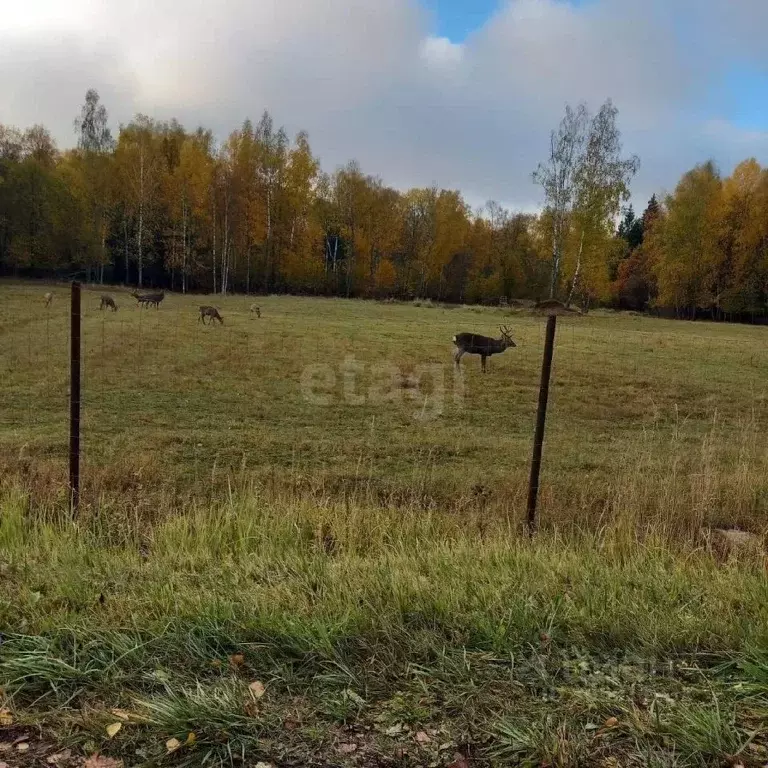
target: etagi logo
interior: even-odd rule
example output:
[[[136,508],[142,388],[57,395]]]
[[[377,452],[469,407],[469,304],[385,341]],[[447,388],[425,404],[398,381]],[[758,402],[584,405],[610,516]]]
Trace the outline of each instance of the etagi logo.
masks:
[[[350,406],[370,405],[384,407],[410,400],[414,405],[412,416],[416,421],[427,421],[441,416],[444,410],[446,394],[446,378],[450,379],[451,394],[455,405],[461,405],[464,397],[464,381],[461,372],[451,366],[447,377],[444,364],[431,364],[415,366],[412,371],[407,371],[390,362],[368,364],[358,361],[352,356],[348,356],[337,367],[324,363],[309,365],[303,369],[301,377],[301,391],[306,402],[316,406],[328,406],[341,402]]]

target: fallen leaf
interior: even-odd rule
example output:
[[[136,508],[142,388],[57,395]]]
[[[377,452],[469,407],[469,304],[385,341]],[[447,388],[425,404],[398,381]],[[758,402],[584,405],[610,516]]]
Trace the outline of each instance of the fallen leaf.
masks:
[[[46,762],[51,765],[56,765],[61,762],[69,760],[71,758],[72,754],[70,749],[66,749],[61,752],[48,756]]]
[[[14,723],[14,719],[9,709],[5,708],[0,708],[0,726],[9,726]]]
[[[349,699],[360,706],[362,706],[365,704],[365,700],[358,694],[354,690],[350,689],[345,689],[344,693],[348,699]]]
[[[118,760],[110,757],[104,757],[98,754],[94,754],[84,762],[83,768],[122,768],[123,764],[122,760]]]
[[[168,753],[174,752],[181,746],[181,742],[176,738],[172,738],[164,742]]]
[[[343,754],[350,754],[356,751],[358,747],[358,745],[354,743],[343,743],[338,746],[339,751]]]
[[[385,733],[389,736],[394,736],[399,734],[403,731],[403,727],[401,723],[398,723],[386,729]]]
[[[448,765],[447,768],[469,768],[469,763],[463,755],[455,754],[453,762]]]
[[[20,752],[25,752],[29,750],[29,743],[25,741],[21,742],[16,745],[16,750]]]
[[[254,681],[249,684],[249,688],[253,696],[258,699],[264,695],[265,691],[265,686],[259,681]]]
[[[111,724],[106,727],[106,732],[109,738],[113,738],[122,728],[122,722],[116,722]]]
[[[274,768],[274,767],[271,763],[261,762],[257,762],[255,768]]]
[[[618,725],[618,719],[615,717],[609,717],[604,723],[604,727],[607,728],[612,728]]]
[[[425,744],[429,743],[433,740],[425,731],[420,731],[415,734],[415,739],[418,743]]]
[[[0,761],[0,768],[9,768],[8,764],[6,762]]]
[[[128,712],[121,709],[115,708],[110,710],[113,715],[118,718],[122,720],[127,721],[131,719],[132,715]]]
[[[187,738],[185,742],[185,745],[192,745],[197,741],[196,736],[194,732],[189,732]]]
[[[241,653],[237,653],[229,656],[229,660],[232,666],[239,667],[244,663],[244,655]]]

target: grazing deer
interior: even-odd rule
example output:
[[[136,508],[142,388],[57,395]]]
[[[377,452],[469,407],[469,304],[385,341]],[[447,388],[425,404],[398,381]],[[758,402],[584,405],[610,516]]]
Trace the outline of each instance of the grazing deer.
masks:
[[[212,306],[199,306],[200,314],[199,321],[202,321],[204,325],[206,317],[210,318],[210,324],[217,320],[223,325],[223,320],[219,313],[217,308]]]
[[[250,308],[250,311],[251,315],[256,315],[256,317],[260,318],[261,316],[260,308],[257,304],[252,304]]]
[[[114,312],[116,312],[118,308],[113,298],[109,295],[103,294],[100,298],[100,311],[106,307],[110,309]]]
[[[480,335],[468,333],[459,333],[453,337],[453,343],[458,347],[454,355],[455,364],[458,371],[461,357],[465,354],[477,354],[481,356],[481,369],[483,373],[487,372],[486,363],[487,356],[504,352],[508,348],[517,346],[510,336],[510,330],[504,326],[500,326],[501,338],[497,339]]]
[[[53,294],[52,292],[48,292],[44,295],[45,307],[47,308],[49,307],[53,298]]]
[[[142,306],[151,306],[153,303],[158,309],[160,304],[163,300],[165,295],[164,291],[151,293],[141,294],[133,290],[130,295],[137,299],[138,304]]]

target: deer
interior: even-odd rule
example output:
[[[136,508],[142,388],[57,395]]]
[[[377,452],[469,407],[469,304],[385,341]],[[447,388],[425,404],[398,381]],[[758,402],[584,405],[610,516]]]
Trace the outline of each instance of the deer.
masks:
[[[100,297],[100,311],[104,309],[105,307],[112,310],[114,312],[116,312],[118,308],[114,300],[111,296],[103,293]]]
[[[164,291],[145,294],[140,294],[134,290],[130,295],[137,299],[138,304],[142,306],[149,306],[153,304],[158,308],[160,303],[163,301],[165,295]]]
[[[206,317],[210,318],[211,325],[217,319],[223,326],[223,320],[219,313],[217,308],[212,306],[199,306],[200,315],[199,319],[205,326],[205,319]]]
[[[255,314],[257,318],[261,318],[261,313],[259,305],[253,304],[250,307],[250,311],[251,315]]]
[[[497,339],[470,333],[459,333],[453,337],[453,342],[457,348],[454,354],[455,367],[459,371],[461,357],[465,354],[477,354],[481,356],[481,369],[483,373],[487,373],[486,360],[491,355],[504,352],[507,348],[516,347],[516,343],[512,340],[509,329],[505,326],[500,326],[501,338]]]
[[[47,292],[44,296],[45,308],[49,308],[53,298],[53,293],[51,292]]]

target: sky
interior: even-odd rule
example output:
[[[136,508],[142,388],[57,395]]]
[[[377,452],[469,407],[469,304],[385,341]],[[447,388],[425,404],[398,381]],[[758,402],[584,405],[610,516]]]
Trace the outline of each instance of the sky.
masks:
[[[12,4],[4,0],[0,25],[0,122],[23,127],[38,123],[48,126],[62,149],[76,142],[72,125],[88,87],[98,89],[114,130],[140,112],[159,119],[177,118],[190,129],[202,124],[222,139],[246,118],[257,120],[265,108],[291,135],[303,129],[326,171],[356,158],[363,170],[398,188],[431,185],[459,189],[473,207],[491,199],[517,210],[536,210],[544,201],[530,174],[547,155],[549,132],[559,123],[566,104],[585,101],[594,112],[609,97],[618,108],[625,152],[639,155],[642,164],[633,184],[633,200],[641,207],[651,194],[672,191],[682,172],[710,158],[727,174],[738,161],[753,156],[768,166],[768,47],[763,44],[768,24],[768,0],[318,0],[30,0]]]

